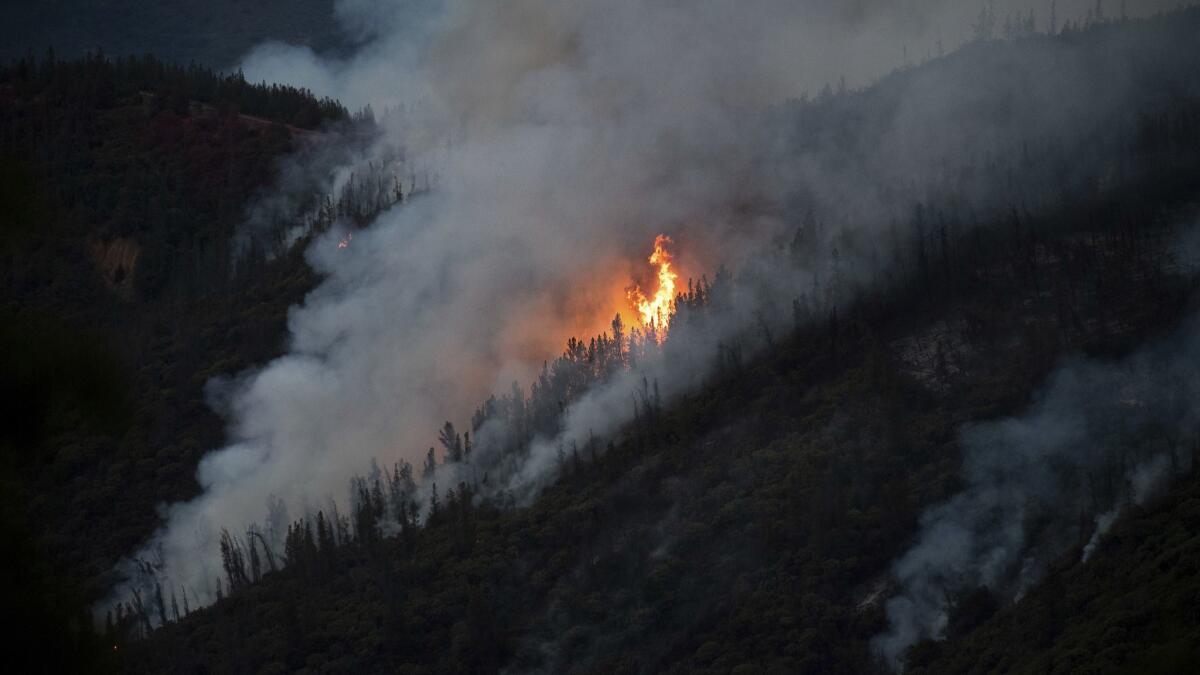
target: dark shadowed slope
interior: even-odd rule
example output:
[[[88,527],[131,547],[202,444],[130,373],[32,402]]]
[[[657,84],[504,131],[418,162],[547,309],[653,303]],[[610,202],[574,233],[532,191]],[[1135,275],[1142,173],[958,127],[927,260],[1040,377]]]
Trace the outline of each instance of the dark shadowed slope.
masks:
[[[1195,613],[1200,594],[1200,482],[1194,475],[1183,482],[1176,491],[1146,506],[1133,509],[1111,529],[1101,548],[1083,565],[1075,555],[1063,559],[1046,580],[1019,603],[1001,610],[959,639],[942,644],[924,643],[910,659],[913,673],[981,673],[990,672],[1059,673],[1096,672],[1166,674],[1190,672],[1200,660],[1200,620]]]
[[[292,88],[258,87],[199,68],[176,68],[149,57],[115,63],[94,58],[27,62],[0,67],[0,349],[0,537],[4,542],[4,577],[10,585],[4,611],[23,627],[21,644],[8,650],[9,667],[24,672],[89,672],[96,653],[87,636],[87,608],[108,590],[102,577],[116,559],[155,528],[154,505],[195,491],[194,470],[203,449],[220,441],[224,424],[206,405],[204,387],[210,377],[264,361],[279,351],[288,309],[317,282],[297,251],[268,263],[251,255],[241,259],[235,276],[231,240],[252,196],[275,181],[275,162],[300,142],[294,123],[313,128],[346,118],[344,109]],[[239,111],[255,113],[250,122]]]

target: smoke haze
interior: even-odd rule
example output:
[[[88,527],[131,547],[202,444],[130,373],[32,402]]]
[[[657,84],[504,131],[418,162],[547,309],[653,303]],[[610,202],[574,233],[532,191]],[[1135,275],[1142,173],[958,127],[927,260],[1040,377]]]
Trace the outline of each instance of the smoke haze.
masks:
[[[856,161],[834,165],[835,146],[796,154],[771,107],[846,78],[852,86],[868,84],[894,66],[932,54],[940,35],[947,50],[968,38],[979,7],[947,0],[911,3],[756,0],[750,3],[614,2],[345,2],[337,5],[340,21],[362,46],[350,59],[326,60],[304,48],[275,44],[258,47],[243,63],[248,77],[289,82],[382,111],[383,139],[345,162],[393,156],[405,171],[436,177],[436,188],[387,211],[340,249],[338,229],[312,241],[307,260],[326,279],[289,317],[289,353],[256,371],[213,384],[213,398],[230,419],[229,444],[204,458],[196,475],[204,493],[193,501],[163,507],[164,527],[137,557],[155,561],[174,582],[209,600],[219,571],[218,531],[264,519],[269,498],[280,498],[293,518],[341,499],[350,477],[375,459],[419,461],[444,419],[464,420],[488,394],[527,379],[572,336],[600,333],[624,306],[624,286],[647,271],[642,264],[657,233],[675,236],[685,279],[726,264],[752,278],[757,254],[794,228],[790,191],[807,192],[806,207],[839,214],[869,235],[880,232],[895,203],[874,184],[922,179],[961,148],[965,162],[1007,144],[1032,122],[1014,115],[991,135],[975,139],[955,115],[967,75],[951,72],[920,82],[851,143]],[[648,373],[671,395],[703,377],[703,361],[671,361],[668,356],[583,398],[567,412],[565,438],[610,431],[631,415],[630,395]],[[749,303],[695,334],[693,348],[707,359],[716,344],[773,302],[788,301],[810,283],[806,273],[763,273]],[[1129,93],[1119,68],[1108,68],[1102,96],[1084,82],[1077,93],[1047,84],[1032,91],[1061,96],[1097,115]],[[559,439],[542,439],[508,487],[530,495],[551,465]],[[1031,125],[1048,131],[1070,122],[1082,137],[1092,123],[1065,115],[1073,108],[1047,106]],[[875,273],[864,250],[842,258],[847,277],[863,281]],[[972,138],[966,147],[952,134],[927,142],[947,127]],[[1169,3],[1137,3],[1141,13]]]

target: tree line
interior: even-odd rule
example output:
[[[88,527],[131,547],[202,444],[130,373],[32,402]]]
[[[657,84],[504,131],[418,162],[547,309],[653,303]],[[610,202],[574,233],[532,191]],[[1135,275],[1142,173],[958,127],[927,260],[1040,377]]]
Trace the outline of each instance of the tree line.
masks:
[[[304,129],[315,129],[323,124],[350,119],[349,111],[340,102],[328,97],[318,97],[306,88],[276,83],[250,83],[241,71],[225,73],[193,63],[182,65],[163,61],[151,55],[109,57],[99,50],[76,59],[62,60],[50,49],[41,57],[30,54],[0,67],[0,82],[10,87],[16,96],[26,98],[36,95],[45,97],[49,105],[64,97],[75,99],[82,108],[103,108],[132,95],[145,94],[159,107],[185,114],[191,102],[220,106],[231,111],[276,121]]]

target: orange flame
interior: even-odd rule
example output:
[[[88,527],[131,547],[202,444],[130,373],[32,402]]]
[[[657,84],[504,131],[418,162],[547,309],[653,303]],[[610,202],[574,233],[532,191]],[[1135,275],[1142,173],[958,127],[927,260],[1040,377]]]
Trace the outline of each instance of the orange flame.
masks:
[[[627,297],[640,316],[641,324],[645,327],[655,327],[659,333],[666,334],[675,306],[677,272],[672,269],[673,257],[667,247],[674,243],[666,234],[660,234],[655,239],[654,250],[648,261],[657,267],[658,288],[652,297],[647,297],[636,284],[627,290]]]
[[[349,233],[337,243],[337,249],[344,249],[348,247],[353,238],[353,232]]]

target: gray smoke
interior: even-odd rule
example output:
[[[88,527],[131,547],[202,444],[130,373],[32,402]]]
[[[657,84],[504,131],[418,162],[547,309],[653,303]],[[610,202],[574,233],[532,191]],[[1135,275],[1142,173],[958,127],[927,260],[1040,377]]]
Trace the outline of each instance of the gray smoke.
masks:
[[[775,106],[846,78],[850,86],[865,85],[897,65],[935,55],[939,38],[947,51],[969,37],[980,7],[948,0],[909,3],[759,0],[739,3],[631,0],[597,3],[557,0],[402,2],[344,0],[338,16],[362,47],[348,59],[325,59],[300,46],[263,45],[242,66],[249,77],[289,82],[379,111],[384,134],[372,147],[329,159],[338,166],[285,173],[285,182],[336,186],[355,163],[401,157],[405,168],[437,176],[436,189],[385,212],[341,249],[337,230],[312,240],[306,256],[326,281],[290,313],[287,355],[215,388],[230,421],[228,445],[206,456],[198,469],[201,497],[163,507],[164,526],[139,554],[206,602],[219,572],[219,529],[304,514],[343,500],[349,478],[377,457],[385,466],[400,458],[418,464],[443,419],[464,420],[489,393],[526,381],[571,336],[598,335],[618,311],[625,311],[624,287],[647,272],[643,262],[657,233],[676,236],[682,271],[697,276],[724,263],[751,279],[745,304],[695,335],[696,362],[667,355],[571,406],[563,438],[538,440],[509,487],[525,499],[536,492],[561,442],[613,430],[632,415],[631,397],[645,376],[658,381],[666,397],[701,379],[716,343],[762,317],[787,317],[787,301],[809,288],[812,270],[778,273],[758,258],[795,227],[785,191],[804,187],[813,208],[839,212],[870,243],[899,203],[880,186],[904,187],[955,167],[1019,148],[1020,133],[1092,130],[1135,81],[1117,66],[1103,69],[1104,87],[1096,87],[1092,68],[1068,61],[1049,83],[1003,82],[1031,96],[1030,116],[1006,119],[993,135],[976,134],[962,108],[995,88],[954,71],[916,81],[897,108],[883,110],[851,147],[825,144],[806,153],[785,146],[794,122],[781,122]],[[849,287],[878,273],[867,249],[842,246],[841,271]],[[253,209],[248,227],[252,233],[264,214],[297,213],[301,208],[284,197]],[[1025,11],[1027,4],[997,3],[998,11]]]
[[[1047,564],[1083,543],[1082,561],[1091,557],[1125,505],[1144,503],[1176,476],[1191,469],[1192,451],[1200,435],[1200,318],[1195,318],[1177,334],[1116,363],[1078,361],[1059,368],[1024,415],[971,427],[962,432],[964,490],[923,514],[918,542],[894,564],[893,571],[901,592],[886,603],[889,631],[873,639],[873,647],[895,668],[901,667],[904,650],[921,640],[943,638],[956,600],[982,587],[1007,600],[1019,599],[1025,590],[1042,576]]]

